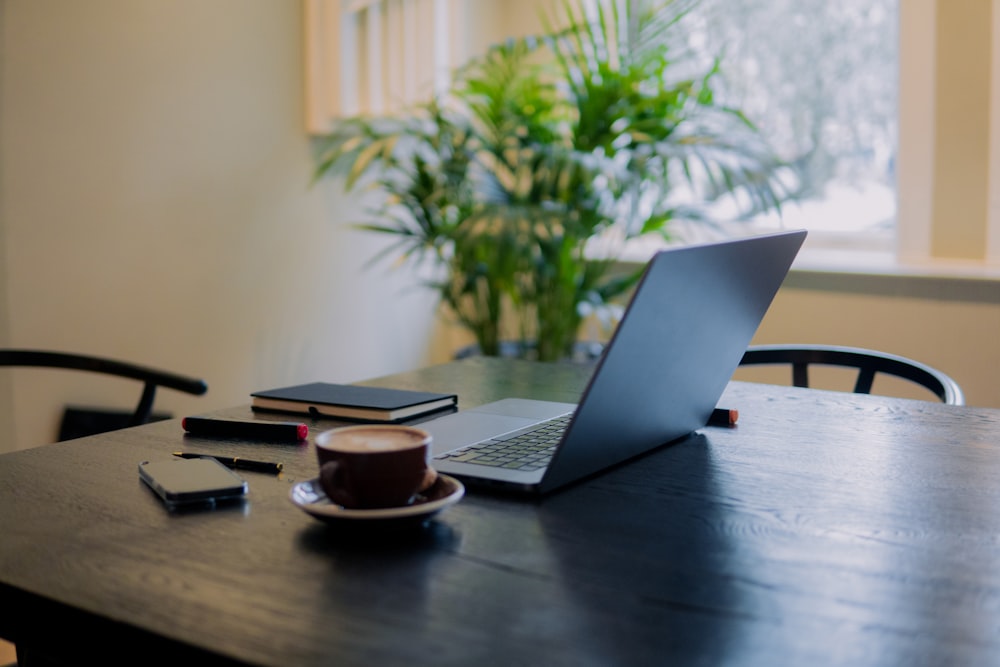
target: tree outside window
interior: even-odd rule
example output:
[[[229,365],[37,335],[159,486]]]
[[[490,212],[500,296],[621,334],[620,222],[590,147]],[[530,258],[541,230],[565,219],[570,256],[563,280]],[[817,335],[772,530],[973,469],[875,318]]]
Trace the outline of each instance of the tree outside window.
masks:
[[[785,161],[794,166],[794,201],[784,204],[782,218],[768,214],[757,221],[763,226],[810,227],[813,238],[849,237],[860,247],[889,247],[895,230],[895,162],[898,126],[898,0],[702,0],[691,16],[690,48],[708,53],[723,52],[717,96],[744,111]]]

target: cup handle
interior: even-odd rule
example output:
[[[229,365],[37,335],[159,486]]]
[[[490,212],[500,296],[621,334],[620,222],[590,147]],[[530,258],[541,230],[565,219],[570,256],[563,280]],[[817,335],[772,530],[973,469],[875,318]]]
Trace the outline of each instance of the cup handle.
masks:
[[[423,493],[428,490],[437,482],[438,474],[434,467],[428,466],[425,471],[422,481],[417,493]]]
[[[343,469],[337,461],[330,461],[320,466],[320,485],[330,499],[332,501],[344,507],[356,507],[354,495],[350,491],[346,489],[343,483]]]

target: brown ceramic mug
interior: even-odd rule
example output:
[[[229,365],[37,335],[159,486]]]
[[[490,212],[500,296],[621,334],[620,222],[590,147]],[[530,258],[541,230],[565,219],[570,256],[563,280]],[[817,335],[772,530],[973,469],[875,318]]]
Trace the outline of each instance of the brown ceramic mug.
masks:
[[[321,433],[315,438],[315,447],[320,468],[320,484],[327,496],[334,502],[346,508],[367,509],[405,506],[411,503],[415,495],[431,486],[436,479],[436,473],[429,465],[431,435],[422,429],[398,425],[369,424],[338,428]]]

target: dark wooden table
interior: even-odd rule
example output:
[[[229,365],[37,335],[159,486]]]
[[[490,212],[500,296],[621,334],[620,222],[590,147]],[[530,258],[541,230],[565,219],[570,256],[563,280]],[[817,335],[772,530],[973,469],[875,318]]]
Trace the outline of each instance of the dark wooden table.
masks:
[[[529,501],[471,493],[420,532],[394,536],[354,536],[321,523],[288,502],[291,483],[315,476],[313,447],[201,442],[185,443],[177,420],[0,456],[0,636],[66,659],[184,664],[188,660],[274,665],[813,665],[817,664],[1000,665],[1000,411],[733,382],[721,404],[741,410],[737,428],[715,427],[541,500]],[[286,462],[282,477],[246,473],[251,492],[246,506],[170,515],[137,478],[138,461],[166,457],[184,447]],[[511,394],[574,401],[586,380],[587,368],[477,358],[376,380],[368,384],[459,392],[461,406],[471,406]],[[313,422],[313,434],[337,422]],[[242,406],[221,413],[249,417]]]

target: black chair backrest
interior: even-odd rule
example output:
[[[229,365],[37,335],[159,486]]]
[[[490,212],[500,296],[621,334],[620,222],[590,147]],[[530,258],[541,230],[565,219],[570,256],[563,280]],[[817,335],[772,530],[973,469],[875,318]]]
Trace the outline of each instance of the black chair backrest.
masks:
[[[131,426],[146,423],[150,418],[157,387],[163,387],[195,395],[204,395],[208,388],[204,380],[181,375],[171,372],[111,359],[87,355],[39,350],[11,349],[0,349],[0,366],[44,367],[91,372],[133,379],[144,383],[144,388],[138,403],[129,420],[127,425]]]
[[[870,393],[876,373],[883,373],[908,380],[926,388],[935,394],[945,404],[964,405],[964,395],[959,385],[948,375],[930,366],[905,357],[862,348],[824,345],[759,345],[748,347],[739,365],[787,364],[792,366],[792,384],[798,387],[810,387],[808,371],[810,365],[822,365],[858,368],[858,375],[854,389],[855,393]]]

